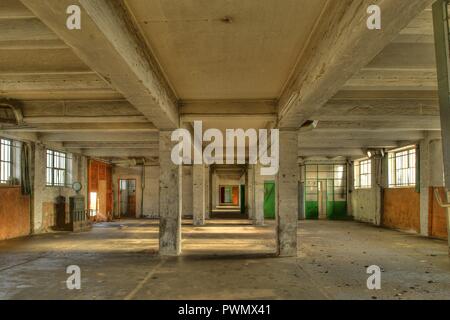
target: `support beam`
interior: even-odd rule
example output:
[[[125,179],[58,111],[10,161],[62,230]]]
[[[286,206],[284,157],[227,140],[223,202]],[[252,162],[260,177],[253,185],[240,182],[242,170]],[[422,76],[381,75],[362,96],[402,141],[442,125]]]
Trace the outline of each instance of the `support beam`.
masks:
[[[143,116],[91,116],[80,117],[66,116],[45,116],[43,117],[24,117],[24,122],[28,124],[38,126],[52,124],[70,124],[83,123],[88,124],[103,123],[110,124],[116,123],[120,124],[127,123],[145,123],[149,124],[148,119]]]
[[[377,3],[381,8],[383,15],[383,25],[382,30],[368,30],[366,23],[368,18],[367,9],[374,2],[366,0],[341,0],[339,1],[329,1],[302,57],[287,87],[280,100],[279,126],[297,128],[307,120],[342,88],[348,80],[371,61],[387,45],[417,16],[433,2],[433,0],[414,0],[406,1],[388,0]]]
[[[45,1],[21,0],[37,17],[70,46],[82,61],[120,92],[144,115],[161,129],[172,129],[178,127],[179,121],[177,106],[177,98],[166,81],[145,42],[140,35],[122,2],[106,0],[49,0]],[[68,5],[80,4],[82,11],[82,30],[78,31],[68,30],[66,26],[66,10]]]
[[[351,130],[355,133],[359,131],[394,131],[434,131],[440,131],[440,120],[438,119],[433,120],[427,119],[421,119],[419,118],[408,122],[398,121],[349,121],[320,121],[317,127],[312,131],[317,132],[323,132],[340,130],[344,130],[348,131]]]
[[[335,140],[337,139],[330,140],[322,138],[317,138],[305,139],[299,138],[299,149],[318,148],[394,148],[399,147],[399,141],[378,140],[374,139],[348,140]]]
[[[74,91],[81,90],[114,92],[108,83],[107,83],[96,74],[91,72],[75,72],[73,73],[54,73],[44,74],[14,73],[0,73],[0,94],[6,95],[10,96],[13,93],[32,91],[62,91],[67,90]]]
[[[436,71],[431,69],[386,69],[378,69],[364,68],[350,79],[346,83],[342,90],[417,90],[419,89],[428,91],[437,89],[437,84]]]
[[[67,143],[63,143],[63,147],[66,149],[149,149],[158,148],[158,142],[136,143],[130,142],[126,143],[122,143],[88,142],[69,142]]]
[[[439,121],[439,104],[437,100],[419,100],[415,99],[407,100],[380,99],[368,100],[340,100],[332,100],[312,116],[312,120],[327,121],[413,121],[417,120],[424,121]]]
[[[103,132],[70,132],[63,133],[60,132],[56,133],[43,133],[39,134],[39,140],[45,142],[99,142],[97,141],[106,142],[111,142],[115,143],[120,142],[158,142],[158,135],[154,132],[150,133],[136,132],[137,133],[111,132],[107,133]]]
[[[298,191],[299,173],[297,153],[291,150],[295,150],[298,144],[298,131],[288,131],[280,130],[280,161],[276,187],[278,196],[277,201],[277,245],[278,255],[286,257],[293,256],[297,256],[298,200]]]
[[[149,158],[158,156],[158,148],[150,148],[148,149],[119,149],[121,150],[115,149],[81,149],[81,152],[85,155],[90,157],[107,158],[124,158],[122,157],[131,158]]]
[[[152,124],[148,123],[61,123],[57,124],[36,124],[28,126],[20,126],[8,127],[4,126],[4,129],[11,131],[22,132],[92,132],[157,132],[157,130]],[[0,124],[0,130],[2,127]]]
[[[0,43],[10,41],[23,41],[54,40],[59,40],[56,34],[55,34],[44,25],[39,19],[35,18],[29,18],[27,19],[0,19],[0,30],[3,30],[0,34]]]
[[[163,256],[172,256],[181,254],[181,231],[182,209],[182,166],[175,165],[171,159],[172,148],[176,145],[171,140],[171,131],[161,131],[159,135],[160,171],[160,186],[159,205],[160,215],[159,248],[159,254]]]
[[[368,130],[355,132],[350,129],[348,130],[339,129],[337,130],[328,130],[324,132],[313,130],[299,133],[299,142],[306,141],[317,139],[337,142],[342,141],[375,140],[390,140],[395,137],[395,141],[418,141],[424,138],[424,131],[399,131],[391,130],[387,129],[383,131],[372,131]]]
[[[264,121],[268,122],[277,120],[277,113],[276,102],[269,100],[260,100],[250,101],[246,100],[230,101],[211,101],[204,100],[200,101],[183,101],[180,107],[181,119],[185,122],[217,120],[222,120],[226,117],[228,119],[233,120],[248,119]]]
[[[357,157],[366,155],[364,151],[360,148],[354,148],[350,149],[346,148],[300,148],[298,152],[299,157],[333,157],[331,158],[338,157]]]

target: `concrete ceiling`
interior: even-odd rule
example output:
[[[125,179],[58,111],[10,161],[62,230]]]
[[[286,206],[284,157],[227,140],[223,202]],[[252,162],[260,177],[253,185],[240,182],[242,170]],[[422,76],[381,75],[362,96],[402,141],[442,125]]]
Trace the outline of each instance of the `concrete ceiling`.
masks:
[[[346,39],[324,41],[336,30],[353,28],[354,19],[341,18],[339,11],[349,12],[339,3],[323,0],[124,0],[125,7],[116,6],[117,2],[99,2],[101,9],[86,1],[81,1],[83,9],[89,12],[85,17],[84,31],[76,34],[67,31],[58,10],[63,10],[72,0],[1,0],[0,8],[0,100],[15,99],[22,110],[25,122],[11,132],[25,136],[34,133],[41,141],[61,144],[70,150],[108,159],[144,156],[148,158],[158,157],[157,131],[162,125],[159,119],[189,123],[202,119],[205,129],[268,128],[279,119],[279,107],[300,87],[292,88],[291,83],[311,83],[309,90],[315,98],[328,90],[313,83],[324,66],[333,69],[330,46],[337,46],[337,53]],[[388,148],[415,142],[423,137],[423,131],[439,131],[439,112],[431,10],[422,8],[413,14],[408,8],[395,9],[395,1],[385,0],[386,10],[407,22],[393,32],[393,36],[362,65],[354,68],[352,77],[338,85],[330,82],[328,87],[335,87],[337,94],[307,117],[320,121],[315,130],[299,131],[299,156],[361,156],[365,148]],[[335,17],[336,29],[330,27],[328,16]],[[347,72],[346,68],[337,68],[333,74]],[[347,1],[349,5],[356,6],[359,0]],[[324,40],[323,51],[315,50]],[[120,20],[129,13],[132,19]],[[346,32],[341,31],[333,36],[339,37]],[[355,41],[347,41],[351,49]],[[303,70],[303,65],[315,68]],[[159,110],[152,101],[160,103]],[[358,30],[362,36],[367,30]]]
[[[279,97],[324,7],[326,0],[290,0],[284,1],[262,0],[189,0],[185,1],[173,0],[126,0],[127,4],[166,75],[180,99],[184,100],[197,99],[271,99]]]

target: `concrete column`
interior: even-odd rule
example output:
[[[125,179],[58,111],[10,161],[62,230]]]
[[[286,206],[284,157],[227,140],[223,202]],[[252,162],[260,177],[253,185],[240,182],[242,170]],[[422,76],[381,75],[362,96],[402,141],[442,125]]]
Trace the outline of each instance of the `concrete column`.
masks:
[[[193,224],[196,226],[205,225],[205,167],[202,165],[193,165]]]
[[[421,235],[425,236],[429,236],[429,202],[430,172],[429,168],[430,162],[430,142],[428,138],[428,133],[425,134],[425,139],[420,142],[419,151],[420,161],[419,159],[420,167],[420,231]]]
[[[171,141],[171,132],[167,131],[161,131],[159,135],[160,178],[160,186],[159,191],[160,195],[159,200],[160,224],[159,239],[159,254],[165,256],[172,256],[181,254],[181,225],[182,203],[182,167],[173,163],[171,159],[171,154],[172,148],[176,144]]]
[[[206,165],[205,170],[205,215],[205,219],[209,219],[210,217],[210,205],[211,207],[210,194],[211,183],[210,174],[210,167]]]
[[[279,140],[280,152],[279,157],[280,161],[279,170],[277,178],[278,205],[277,216],[277,247],[279,256],[297,256],[298,201],[298,183],[299,179],[298,160],[298,155],[296,151],[298,148],[298,134],[297,130],[287,131],[280,130],[280,142]]]
[[[382,184],[383,178],[382,173],[383,159],[376,157],[371,158],[372,182],[372,191],[374,195],[375,203],[375,211],[374,224],[380,226],[381,224],[383,209],[383,191]]]
[[[255,203],[254,208],[255,208],[253,217],[253,221],[255,225],[260,226],[264,225],[264,177],[260,173],[261,166],[259,164],[254,167],[254,201]]]
[[[247,209],[248,217],[250,220],[254,220],[255,215],[254,213],[255,209],[254,196],[254,187],[255,177],[254,173],[255,173],[254,167],[253,165],[249,165],[247,171],[247,180],[246,178],[247,184]]]

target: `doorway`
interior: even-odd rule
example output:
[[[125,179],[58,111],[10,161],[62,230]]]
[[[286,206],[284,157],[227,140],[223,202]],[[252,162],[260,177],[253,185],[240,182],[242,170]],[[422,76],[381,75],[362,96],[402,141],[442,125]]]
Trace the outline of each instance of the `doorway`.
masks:
[[[136,218],[136,179],[119,179],[119,216],[127,218]]]

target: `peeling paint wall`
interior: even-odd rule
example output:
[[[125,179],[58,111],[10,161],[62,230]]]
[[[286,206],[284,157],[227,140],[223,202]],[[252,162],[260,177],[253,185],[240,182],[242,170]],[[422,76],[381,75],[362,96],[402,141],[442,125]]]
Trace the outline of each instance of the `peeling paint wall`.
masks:
[[[411,232],[420,233],[420,194],[413,188],[392,188],[390,189],[385,189],[384,194],[384,208],[382,218],[382,225],[386,227]]]
[[[429,236],[447,240],[448,236],[447,223],[447,209],[443,208],[439,205],[435,196],[434,195],[434,191],[436,188],[441,196],[441,200],[446,198],[445,188],[441,187],[432,188],[432,186],[429,190],[429,197],[430,201],[429,208]]]
[[[4,240],[29,235],[30,233],[30,197],[21,195],[21,187],[0,187],[0,240]]]
[[[379,203],[378,198],[377,191],[372,188],[370,189],[360,189],[354,190],[351,194],[351,203],[353,215],[354,220],[358,221],[363,222],[371,223],[375,225],[380,225]]]

